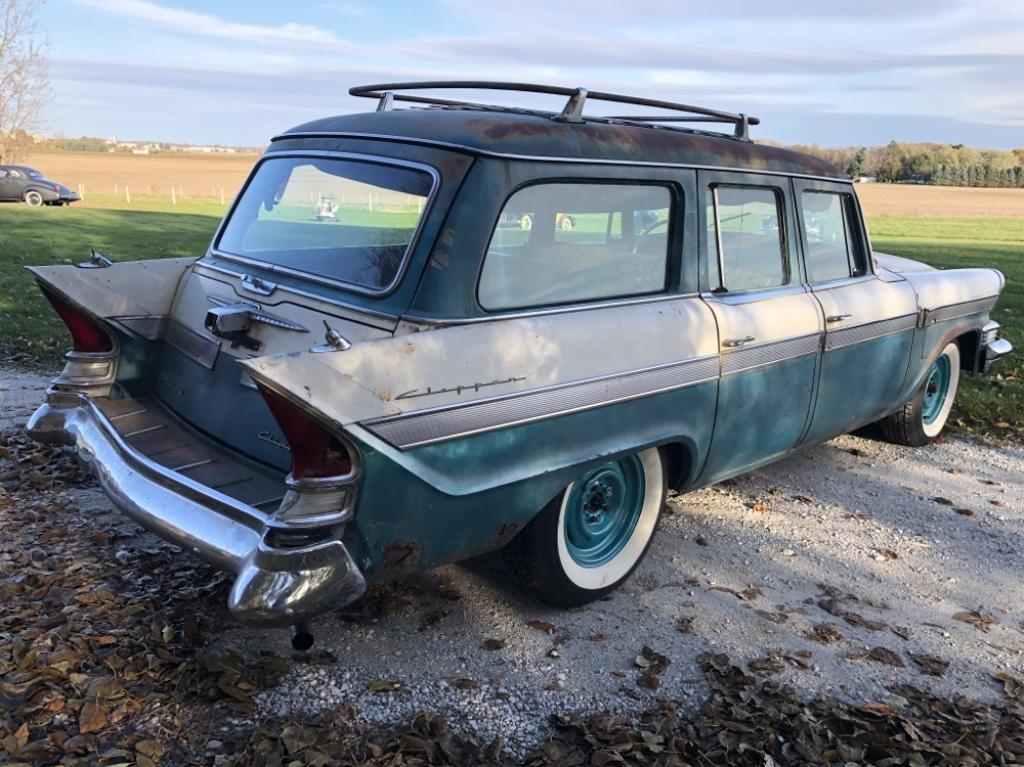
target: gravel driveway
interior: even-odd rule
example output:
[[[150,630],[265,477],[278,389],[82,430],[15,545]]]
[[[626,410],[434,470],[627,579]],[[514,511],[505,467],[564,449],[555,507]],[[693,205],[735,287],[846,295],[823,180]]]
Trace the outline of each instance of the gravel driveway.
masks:
[[[293,663],[283,681],[258,695],[257,712],[282,716],[329,711],[351,702],[360,718],[374,722],[401,722],[417,709],[428,708],[487,739],[500,733],[515,751],[535,743],[550,714],[579,710],[638,710],[660,696],[695,706],[707,692],[695,658],[709,649],[811,696],[827,695],[854,702],[900,702],[889,689],[898,683],[986,701],[999,697],[993,673],[1024,670],[1024,593],[1019,586],[1024,557],[1024,449],[987,447],[954,438],[917,451],[861,437],[845,436],[743,477],[669,501],[650,553],[626,586],[605,600],[569,612],[545,607],[518,592],[499,556],[446,567],[394,585],[375,588],[359,603],[314,623],[317,642],[311,662]],[[41,399],[45,378],[4,372],[0,386],[0,407],[7,429]],[[286,632],[232,629],[222,639],[254,659],[268,652],[290,657]],[[107,503],[96,489],[77,490],[81,507],[101,510]],[[125,567],[131,567],[131,548],[154,545],[140,530],[125,545]]]

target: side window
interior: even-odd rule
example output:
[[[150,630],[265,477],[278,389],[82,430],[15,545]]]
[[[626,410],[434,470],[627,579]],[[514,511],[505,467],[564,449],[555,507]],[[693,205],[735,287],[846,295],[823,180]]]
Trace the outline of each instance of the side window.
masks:
[[[804,191],[801,195],[801,214],[806,245],[806,263],[810,279],[814,284],[864,274],[864,265],[853,226],[852,201],[849,195],[836,193],[816,191]]]
[[[670,221],[674,215],[671,190],[666,186],[587,183],[553,183],[528,186],[514,193],[501,212],[484,260],[478,291],[480,305],[487,310],[504,310],[655,293],[666,289],[669,245]]]
[[[707,243],[709,264],[718,264],[719,288],[731,292],[778,287],[788,283],[788,271],[784,245],[780,196],[776,190],[766,187],[750,187],[715,185],[710,188]]]
[[[9,176],[12,178],[22,178],[22,174],[18,171],[13,169],[9,171]]]

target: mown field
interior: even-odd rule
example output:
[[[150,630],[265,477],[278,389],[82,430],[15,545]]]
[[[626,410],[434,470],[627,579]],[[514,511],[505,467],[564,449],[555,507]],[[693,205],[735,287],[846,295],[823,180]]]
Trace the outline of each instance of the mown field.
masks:
[[[218,199],[179,199],[175,206],[157,196],[134,197],[130,207],[114,198],[88,200],[89,205],[60,209],[31,209],[18,205],[0,206],[0,360],[54,367],[68,342],[63,327],[36,289],[24,265],[70,263],[84,260],[95,247],[116,260],[202,255],[224,211]],[[984,266],[999,268],[1007,277],[1008,285],[993,315],[1016,348],[1024,351],[1024,216],[927,218],[902,215],[870,215],[884,201],[888,210],[908,211],[924,204],[905,196],[904,187],[872,186],[873,201],[865,200],[864,186],[858,188],[868,214],[874,249],[918,259],[941,268]],[[1019,352],[1003,365],[999,376],[963,380],[953,425],[959,431],[986,437],[1024,441],[1024,378]],[[969,211],[988,210],[994,198],[1002,201],[992,209],[1007,211],[1007,199],[1024,201],[1024,195],[1006,195],[1020,190],[966,190],[958,190],[960,203],[945,195],[948,208]],[[885,190],[899,190],[882,200]],[[920,192],[928,187],[905,187]]]

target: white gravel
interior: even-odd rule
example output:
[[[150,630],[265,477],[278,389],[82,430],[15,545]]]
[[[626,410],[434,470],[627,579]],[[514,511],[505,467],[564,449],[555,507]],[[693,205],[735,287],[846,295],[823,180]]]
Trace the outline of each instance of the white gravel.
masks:
[[[990,676],[1001,670],[1024,672],[1024,449],[987,447],[956,438],[922,449],[900,448],[866,438],[845,436],[730,482],[671,500],[648,557],[624,588],[605,600],[567,612],[545,606],[518,592],[499,555],[440,569],[373,592],[356,614],[324,616],[313,625],[318,640],[310,659],[297,659],[283,683],[259,696],[259,711],[282,716],[333,711],[349,703],[366,722],[399,723],[421,708],[441,713],[486,740],[501,734],[516,752],[536,741],[551,714],[603,710],[633,712],[658,695],[696,706],[706,692],[696,658],[706,651],[724,652],[741,665],[779,650],[792,658],[774,678],[811,695],[829,695],[855,702],[893,700],[890,686],[907,682],[942,695],[994,700],[999,694]],[[237,628],[224,639],[252,657],[266,651],[290,657],[287,632]],[[656,692],[638,688],[636,658],[644,644],[671,659]],[[942,677],[924,676],[909,653],[937,656],[951,663]],[[842,638],[829,645],[809,640],[804,633],[821,623],[830,623]],[[23,395],[25,379],[5,376],[0,391],[5,412],[12,394]],[[862,657],[876,646],[892,650],[905,666],[900,668]],[[952,616],[979,610],[996,621],[986,631]],[[821,605],[885,624],[876,631],[826,611]],[[691,620],[692,634],[677,629],[680,618]],[[552,630],[528,626],[529,620],[551,623]],[[488,638],[503,643],[499,650],[485,648]],[[37,400],[46,382],[36,378]]]

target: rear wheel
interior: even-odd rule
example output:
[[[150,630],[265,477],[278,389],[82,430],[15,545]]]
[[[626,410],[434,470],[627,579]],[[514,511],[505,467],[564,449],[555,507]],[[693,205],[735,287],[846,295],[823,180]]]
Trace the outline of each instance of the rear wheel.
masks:
[[[960,358],[958,345],[954,341],[946,346],[929,371],[922,386],[903,407],[881,420],[879,424],[886,439],[896,444],[917,447],[927,445],[941,433],[946,423],[956,395],[960,370]]]
[[[560,606],[575,606],[587,603],[612,591],[626,580],[641,560],[651,542],[666,495],[665,471],[661,452],[655,448],[605,463],[585,473],[554,498],[509,545],[508,555],[516,576],[541,599]]]
[[[23,198],[25,203],[31,207],[37,207],[42,205],[44,201],[41,193],[35,190],[30,190],[25,193]]]

